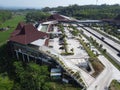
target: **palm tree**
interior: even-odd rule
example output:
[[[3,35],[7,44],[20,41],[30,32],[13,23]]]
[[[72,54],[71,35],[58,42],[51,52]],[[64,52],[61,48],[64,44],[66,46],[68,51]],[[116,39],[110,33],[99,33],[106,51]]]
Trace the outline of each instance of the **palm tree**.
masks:
[[[103,52],[106,53],[108,51],[105,49],[103,49]]]

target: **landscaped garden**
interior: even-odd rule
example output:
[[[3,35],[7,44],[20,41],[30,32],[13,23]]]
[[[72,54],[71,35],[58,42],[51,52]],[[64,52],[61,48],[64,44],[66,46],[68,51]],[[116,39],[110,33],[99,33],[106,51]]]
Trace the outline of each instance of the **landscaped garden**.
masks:
[[[120,90],[120,82],[116,81],[118,80],[113,80],[110,85],[109,89],[107,90]]]
[[[87,52],[90,57],[89,60],[92,65],[92,67],[93,67],[95,71],[92,75],[93,77],[97,77],[103,70],[104,69],[104,65],[100,62],[95,54],[90,50],[88,45],[81,39],[79,39],[80,43],[82,44],[84,48]]]

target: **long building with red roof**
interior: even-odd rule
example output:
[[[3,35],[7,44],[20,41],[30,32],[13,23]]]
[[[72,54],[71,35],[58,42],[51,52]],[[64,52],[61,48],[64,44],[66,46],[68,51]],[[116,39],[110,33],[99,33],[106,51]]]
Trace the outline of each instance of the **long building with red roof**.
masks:
[[[39,39],[48,37],[48,34],[44,32],[39,31],[31,24],[27,24],[19,23],[16,29],[12,34],[9,40],[13,42],[14,42],[26,45],[29,44],[34,41]]]
[[[59,32],[58,32],[57,28],[56,31],[53,31],[53,25],[57,24],[60,21],[64,21],[68,20],[68,21],[70,20],[61,15],[57,14],[54,14],[50,16],[47,21],[49,22],[43,22],[42,26],[43,24],[42,29],[40,26],[40,30],[35,27],[31,24],[27,24],[22,22],[18,24],[16,28],[11,35],[8,41],[9,51],[13,53],[11,54],[19,59],[19,55],[20,57],[21,55],[18,54],[22,54],[22,58],[22,59],[26,60],[26,59],[23,58],[27,55],[27,59],[28,61],[28,57],[31,57],[31,55],[35,57],[34,59],[37,58],[33,54],[34,53],[36,53],[36,51],[34,52],[30,52],[32,51],[36,50],[35,49],[39,51],[40,47],[41,49],[45,49],[44,46],[48,46],[49,44],[49,34],[51,33],[60,34],[58,33],[62,34]],[[32,54],[28,54],[31,53],[32,53]],[[25,52],[29,52],[27,53]]]
[[[37,28],[31,24],[22,23],[22,22],[18,24],[16,28],[12,34],[11,35],[8,41],[8,51],[12,56],[17,58],[18,60],[22,60],[27,63],[27,62],[32,61],[33,61],[41,65],[44,64],[50,65],[50,67],[53,67],[57,69],[51,69],[51,77],[57,77],[59,76],[62,81],[62,74],[65,74],[61,72],[63,71],[61,70],[65,69],[64,71],[66,72],[66,68],[63,67],[63,62],[61,61],[65,59],[60,55],[60,53],[56,51],[56,49],[59,50],[60,38],[62,35],[62,33],[60,29],[57,25],[59,23],[66,22],[70,22],[71,20],[67,17],[61,15],[55,14],[49,17],[47,22],[44,22],[39,25],[38,28]],[[78,83],[75,76],[72,80],[77,82],[76,84],[78,84],[85,87],[86,86],[79,81]],[[67,71],[67,73],[70,77],[71,75],[71,73]],[[63,52],[60,49],[61,53]],[[59,74],[58,72],[59,69]],[[70,81],[69,79],[68,81]]]
[[[8,41],[8,51],[11,55],[12,53],[12,56],[17,57],[17,59],[20,59],[21,54],[23,56],[21,57],[24,61],[25,60],[29,61],[31,57],[34,60],[36,57],[37,59],[36,54],[37,53],[38,53],[38,56],[40,52],[35,52],[38,51],[39,51],[40,46],[42,49],[44,46],[48,46],[49,40],[49,35],[47,33],[40,31],[36,30],[38,29],[36,28],[31,24],[26,24],[21,22],[21,23],[18,24],[16,28],[11,35]],[[24,58],[27,57],[26,59]]]

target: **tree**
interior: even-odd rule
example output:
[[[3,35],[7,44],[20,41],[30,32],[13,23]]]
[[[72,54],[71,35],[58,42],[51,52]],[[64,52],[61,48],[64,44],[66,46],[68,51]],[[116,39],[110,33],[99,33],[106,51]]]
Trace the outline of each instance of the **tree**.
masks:
[[[43,12],[39,11],[36,11],[38,12],[33,12],[27,13],[26,17],[26,21],[29,22],[33,22],[38,21],[36,22],[40,21],[44,21],[51,15],[48,13]]]
[[[0,76],[0,90],[11,90],[13,84],[13,80],[12,82],[6,75],[3,75],[6,73],[2,73]]]
[[[101,49],[103,46],[101,43],[99,47]]]
[[[48,67],[46,66],[40,66],[34,63],[23,64],[22,62],[16,62],[14,63],[16,76],[15,83],[16,83],[18,84],[14,84],[13,90],[15,90],[18,85],[20,89],[23,90],[41,90],[45,84],[48,79],[49,72],[48,71]],[[45,87],[48,88],[50,87]]]
[[[103,52],[106,53],[108,51],[105,49],[103,49]]]
[[[115,18],[115,20],[120,20],[120,14],[118,14]]]
[[[57,11],[61,14],[71,17],[75,17],[77,19],[100,19],[111,18],[115,18],[119,13],[120,15],[119,10],[120,12],[120,5],[109,5],[103,4],[105,5],[86,5],[82,6],[76,5],[72,5],[65,7],[50,8],[46,7],[41,10],[46,11]],[[100,13],[101,12],[103,13]]]
[[[54,86],[52,86],[48,83],[45,83],[42,88],[42,90],[56,90],[52,87]]]

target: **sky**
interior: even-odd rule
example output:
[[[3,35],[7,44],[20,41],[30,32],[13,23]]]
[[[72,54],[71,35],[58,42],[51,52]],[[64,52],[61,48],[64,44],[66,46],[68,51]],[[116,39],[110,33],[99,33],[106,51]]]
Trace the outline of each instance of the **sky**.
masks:
[[[5,0],[0,0],[0,6],[5,7],[27,7],[31,8],[29,7],[33,8],[37,8],[50,7],[65,6],[76,4],[81,5],[87,5],[94,4],[95,5],[96,4],[96,0]],[[120,4],[120,0],[101,0],[97,0],[98,1],[97,4],[97,5],[104,4],[111,4],[109,5],[114,4]]]

